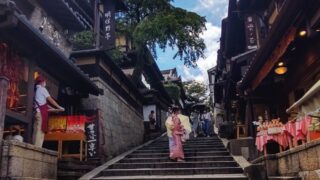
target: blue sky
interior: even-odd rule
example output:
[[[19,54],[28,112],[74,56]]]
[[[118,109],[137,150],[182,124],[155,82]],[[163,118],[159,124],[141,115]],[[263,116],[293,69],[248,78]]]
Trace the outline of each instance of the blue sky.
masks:
[[[178,74],[181,75],[184,81],[189,80],[194,80],[203,82],[207,84],[208,83],[207,70],[211,68],[216,65],[217,52],[219,45],[221,21],[227,14],[227,8],[228,0],[174,0],[174,6],[183,8],[197,13],[202,16],[206,17],[207,21],[206,25],[207,29],[202,35],[202,36],[205,41],[207,48],[205,52],[206,58],[198,60],[198,69],[184,67],[182,62],[179,58],[173,59],[174,52],[170,49],[168,49],[164,52],[161,50],[157,51],[158,55],[157,63],[161,70],[173,68],[178,68]]]

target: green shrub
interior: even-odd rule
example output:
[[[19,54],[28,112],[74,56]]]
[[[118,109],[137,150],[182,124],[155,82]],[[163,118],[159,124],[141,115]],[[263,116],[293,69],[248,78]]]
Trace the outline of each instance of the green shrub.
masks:
[[[178,102],[180,97],[180,87],[178,85],[171,83],[167,84],[164,84],[164,86],[166,90],[172,99]]]
[[[74,34],[72,40],[73,48],[77,50],[81,50],[94,48],[95,46],[95,33],[91,31],[82,31]]]

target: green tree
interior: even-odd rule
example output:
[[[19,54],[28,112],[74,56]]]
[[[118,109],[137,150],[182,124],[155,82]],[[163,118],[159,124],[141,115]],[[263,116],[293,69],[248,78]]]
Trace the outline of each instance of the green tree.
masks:
[[[207,92],[207,86],[203,83],[195,81],[187,81],[189,82],[184,82],[183,84],[186,94],[188,98],[188,101],[195,103],[207,103],[209,95],[208,97]]]
[[[167,83],[169,84],[164,84],[164,86],[170,97],[177,103],[179,102],[181,92],[180,94],[180,92],[181,90],[179,86],[175,84],[171,83]]]
[[[118,24],[117,27],[120,31],[124,33],[133,40],[133,45],[137,53],[138,59],[133,77],[139,77],[143,67],[146,63],[151,63],[150,58],[157,58],[156,49],[158,47],[164,51],[165,51],[167,47],[177,50],[173,58],[179,57],[182,61],[183,59],[185,65],[194,67],[196,66],[196,62],[199,58],[204,57],[204,51],[206,47],[203,40],[200,35],[205,29],[205,18],[198,15],[199,14],[175,7],[171,4],[172,0],[125,0],[129,10],[117,19]]]
[[[73,48],[76,50],[80,50],[94,48],[95,42],[95,36],[94,32],[90,31],[83,31],[75,33],[71,39],[72,45],[73,43]]]

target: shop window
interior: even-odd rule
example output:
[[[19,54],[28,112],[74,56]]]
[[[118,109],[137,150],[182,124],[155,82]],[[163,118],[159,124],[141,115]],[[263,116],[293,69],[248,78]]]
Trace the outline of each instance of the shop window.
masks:
[[[2,43],[0,46],[1,51],[0,52],[0,75],[8,77],[9,81],[9,85],[7,95],[7,99],[6,106],[8,110],[16,112],[25,115],[27,111],[28,91],[28,82],[29,70],[29,66],[28,62],[18,55],[17,56],[16,52],[9,48],[6,44]]]

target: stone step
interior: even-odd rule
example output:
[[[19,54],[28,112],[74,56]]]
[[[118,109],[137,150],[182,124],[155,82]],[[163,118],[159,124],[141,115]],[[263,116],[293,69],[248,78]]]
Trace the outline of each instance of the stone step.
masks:
[[[185,154],[187,152],[199,152],[214,151],[226,151],[226,149],[224,148],[203,148],[199,149],[184,149]],[[137,154],[138,153],[169,153],[169,149],[155,149],[157,150],[150,149],[144,150],[145,149],[141,150],[138,150],[133,152]]]
[[[143,175],[183,175],[204,174],[226,174],[243,173],[242,169],[238,167],[204,167],[202,168],[173,168],[153,169],[148,168],[138,169],[107,169],[103,171],[100,175],[103,176],[121,176],[126,175],[130,176]]]
[[[199,141],[189,140],[183,143],[195,144],[208,143],[221,143],[223,142],[219,139],[207,139],[209,140],[205,140]],[[152,144],[157,144],[168,143],[168,140],[163,140],[165,141],[159,141],[151,143]]]
[[[225,146],[215,145],[207,145],[203,146],[205,145],[199,146],[187,146],[183,145],[183,148],[186,149],[194,149],[209,148],[221,148],[228,149],[224,147]],[[164,146],[148,146],[138,149],[141,150],[156,149],[167,149],[169,148],[169,144],[168,144]]]
[[[58,167],[58,169],[64,170],[64,171],[68,170],[72,170],[73,171],[78,170],[83,172],[83,169],[85,173],[86,172],[90,171],[96,167],[98,166],[96,165],[78,165],[74,164],[74,165],[63,164],[59,164]]]
[[[62,159],[58,161],[58,179],[61,180],[76,180],[83,175],[95,168],[101,164],[100,160],[94,160],[82,161],[74,159]]]
[[[222,143],[221,145],[217,144],[205,144],[201,145],[183,145],[184,148],[194,148],[209,147],[214,147],[221,148],[225,148],[225,147]],[[170,144],[166,144],[164,145],[151,145],[143,147],[144,149],[147,148],[159,148],[168,147],[169,145]]]
[[[204,145],[223,145],[223,143],[221,142],[215,142],[201,143],[192,143],[186,142],[188,143],[183,143],[183,145],[196,146],[201,145],[199,146]],[[150,144],[147,146],[165,146],[169,144],[168,142],[163,142],[165,143]]]
[[[212,149],[210,150],[220,149],[227,150],[227,148],[221,147],[183,147],[184,150],[208,150]],[[152,147],[148,148],[143,148],[136,150],[138,151],[143,150],[147,150],[151,151],[150,150],[154,151],[159,150],[167,150],[170,148],[168,147],[160,147],[158,148]]]
[[[77,178],[77,179],[83,175],[84,174],[83,172],[73,171],[68,171],[58,170],[58,175],[59,179],[62,178],[60,179],[65,178]]]
[[[152,163],[165,162],[171,162],[171,161],[168,156],[167,157],[151,158],[126,158],[121,160],[120,162],[123,163],[139,163],[143,162],[147,163],[154,162]],[[192,156],[194,157],[187,157],[184,159],[188,162],[189,161],[195,161],[199,162],[206,161],[233,161],[234,159],[230,156],[200,156],[202,157],[196,156]]]
[[[224,156],[229,155],[229,152],[225,151],[207,151],[205,152],[186,152],[185,155],[186,157],[191,156]],[[170,154],[166,153],[142,153],[133,153],[127,156],[132,158],[137,157],[166,157]]]
[[[121,176],[126,175],[126,176],[147,175],[183,175],[204,174],[226,174],[239,173],[243,173],[243,172],[242,168],[238,167],[204,167],[202,168],[172,168],[152,169],[148,168],[134,169],[107,169],[103,171],[100,175],[103,176]]]
[[[132,169],[151,168],[155,169],[162,168],[192,168],[211,167],[238,167],[238,164],[234,161],[210,161],[196,162],[188,161],[186,162],[169,162],[149,163],[117,163],[108,168],[111,169]]]
[[[270,176],[269,175],[268,180],[302,180],[302,178],[297,176],[293,177],[294,176]]]
[[[216,136],[209,138],[204,137],[192,139],[183,144],[186,162],[172,162],[169,158],[169,150],[167,137],[163,137],[159,140],[139,149],[128,155],[116,163],[109,165],[107,169],[102,170],[94,179],[98,180],[101,179],[110,179],[114,180],[119,179],[124,180],[137,179],[147,179],[151,180],[156,179],[168,180],[172,179],[204,179],[237,180],[248,179],[243,173],[243,169],[238,164],[230,155],[220,139]]]
[[[214,141],[220,141],[221,143],[221,139],[217,138],[210,138],[206,139],[190,139],[185,142],[194,142],[198,143],[199,142]],[[155,142],[151,142],[154,143],[168,142],[168,138],[164,138],[166,139],[162,139]]]
[[[104,176],[96,178],[93,178],[93,180],[140,180],[144,179],[153,180],[192,180],[196,179],[205,180],[247,180],[248,178],[242,174],[212,174],[208,175],[165,175],[155,176],[157,175],[149,176],[112,176],[110,177]]]
[[[183,146],[184,149],[197,149],[210,148],[214,149],[215,148],[226,149],[225,147],[221,146]],[[169,145],[162,147],[145,147],[138,150],[150,150],[165,149],[169,149]]]
[[[208,138],[206,137],[204,138],[191,138],[188,140],[186,141],[189,142],[200,142],[207,141],[220,140],[221,142],[221,139],[217,137],[212,137]],[[162,138],[164,139],[160,139],[155,142],[152,143],[163,142],[168,141],[168,138],[166,137]]]

